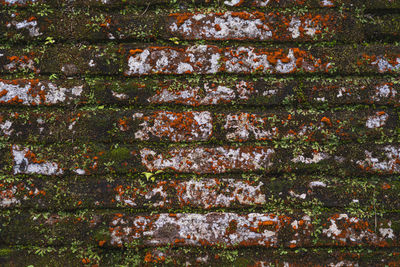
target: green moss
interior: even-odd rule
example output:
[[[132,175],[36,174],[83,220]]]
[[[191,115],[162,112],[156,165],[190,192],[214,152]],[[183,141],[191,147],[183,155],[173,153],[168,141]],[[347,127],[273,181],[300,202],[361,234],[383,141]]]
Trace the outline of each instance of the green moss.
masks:
[[[9,256],[14,252],[14,250],[9,248],[3,248],[1,249],[0,250],[0,257]]]
[[[121,161],[129,159],[130,155],[130,151],[128,148],[124,147],[119,147],[121,148],[116,148],[112,150],[111,151],[109,154],[109,158],[112,160],[117,161]]]
[[[392,228],[394,232],[398,234],[400,231],[400,221],[396,220],[397,221],[393,220],[392,223],[391,229]]]

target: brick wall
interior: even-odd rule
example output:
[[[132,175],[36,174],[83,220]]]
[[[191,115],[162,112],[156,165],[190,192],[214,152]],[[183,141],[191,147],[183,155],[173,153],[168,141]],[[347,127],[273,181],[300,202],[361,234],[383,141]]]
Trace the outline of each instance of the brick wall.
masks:
[[[400,0],[332,0],[74,0],[0,0],[0,244],[0,264],[7,266],[136,266],[140,265],[305,266],[400,266],[400,121],[398,105],[400,101]]]

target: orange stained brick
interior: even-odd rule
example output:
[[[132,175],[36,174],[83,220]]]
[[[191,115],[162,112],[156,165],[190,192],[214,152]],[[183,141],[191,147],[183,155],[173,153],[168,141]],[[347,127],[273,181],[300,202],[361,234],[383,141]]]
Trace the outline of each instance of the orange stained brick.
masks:
[[[391,188],[391,185],[390,185],[386,183],[385,182],[382,186],[382,189],[387,190]]]
[[[259,226],[263,225],[262,226],[274,225],[274,222],[272,221],[265,221],[263,222],[259,222]]]
[[[325,117],[324,116],[321,120],[321,122],[327,123],[329,126],[332,126],[331,120],[329,118]]]
[[[143,52],[143,50],[141,49],[133,49],[135,50],[132,49],[128,52],[132,55],[133,55],[137,53]]]
[[[144,259],[145,262],[151,262],[152,260],[152,256],[150,252],[147,252]]]
[[[179,26],[184,23],[187,19],[191,18],[194,14],[192,13],[175,13],[168,15],[171,16],[176,17],[177,25]]]

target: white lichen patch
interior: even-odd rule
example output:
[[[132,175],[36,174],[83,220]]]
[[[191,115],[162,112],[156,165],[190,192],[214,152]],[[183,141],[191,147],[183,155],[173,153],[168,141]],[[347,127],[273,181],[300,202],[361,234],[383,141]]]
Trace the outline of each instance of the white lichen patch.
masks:
[[[237,170],[248,171],[264,169],[272,166],[271,157],[275,152],[273,149],[264,147],[242,147],[238,148],[218,147],[214,148],[199,147],[195,148],[190,148],[172,149],[165,153],[158,154],[158,153],[150,149],[145,148],[140,151],[141,159],[142,163],[147,169],[151,171],[171,169],[181,172],[210,173],[222,173],[231,170]]]
[[[17,58],[10,57],[14,59],[11,60],[11,62],[3,66],[5,70],[7,70],[11,72],[19,70],[24,70],[22,71],[30,70],[36,72],[34,73],[38,73],[41,71],[37,69],[36,68],[35,63],[32,59],[25,56],[21,56],[23,57]]]
[[[224,128],[227,132],[226,137],[229,140],[249,140],[253,135],[256,140],[270,140],[277,137],[279,134],[277,127],[269,127],[268,119],[269,118],[247,113],[241,113],[239,114],[229,114],[226,116]]]
[[[160,111],[161,112],[156,112],[151,116],[137,118],[142,122],[139,126],[139,130],[135,132],[135,138],[143,141],[148,140],[152,137],[156,137],[161,138],[165,137],[174,142],[185,141],[206,141],[211,137],[213,124],[211,113],[207,111],[199,112],[184,112],[178,113],[174,112]],[[134,119],[138,117],[134,115]]]
[[[265,203],[265,195],[263,192],[263,182],[258,183],[247,181],[237,181],[233,179],[207,179],[197,180],[193,179],[186,181],[159,181],[155,184],[148,185],[144,188],[136,187],[117,186],[114,190],[116,193],[115,200],[125,206],[136,207],[141,203],[148,200],[148,205],[155,207],[162,207],[166,208],[177,207],[199,207],[207,209],[218,207],[229,207],[235,204],[244,205],[261,205]]]
[[[392,228],[379,228],[379,232],[382,237],[383,238],[394,239],[395,237],[395,236],[394,232]],[[389,226],[391,226],[391,223],[389,223]]]
[[[86,173],[86,171],[82,169],[78,168],[79,169],[74,170],[75,173],[79,175],[85,175]]]
[[[153,206],[156,207],[164,207],[164,205],[168,202],[167,197],[168,199],[168,194],[164,189],[163,182],[159,183],[158,182],[157,186],[154,186],[151,191],[146,192],[145,195],[145,199],[152,199],[150,198],[160,199],[160,200],[153,203]]]
[[[13,170],[14,174],[32,174],[55,175],[59,175],[63,174],[63,170],[59,167],[57,163],[52,162],[40,161],[36,160],[32,155],[31,151],[27,148],[22,149],[17,145],[13,145],[12,148],[13,161],[14,163]]]
[[[246,12],[240,12],[228,12],[220,14],[211,13],[207,14],[195,14],[188,18],[182,23],[174,22],[168,27],[172,34],[180,34],[191,39],[215,39],[219,40],[232,39],[251,39],[266,40],[271,39],[272,33],[265,21],[265,17],[262,15]]]
[[[242,205],[260,205],[266,203],[265,195],[262,191],[263,182],[260,182],[256,185],[246,181],[236,181],[233,179],[204,179],[199,181],[195,180],[180,183],[177,187],[178,195],[181,204],[187,205],[198,206],[206,209],[216,207],[229,207],[236,202]]]
[[[306,157],[302,155],[299,155],[292,159],[291,161],[295,163],[301,163],[310,164],[317,163],[323,160],[331,158],[330,157],[327,153],[319,152],[315,152],[314,154],[313,152],[313,157],[311,158]]]
[[[351,91],[348,89],[344,87],[340,87],[338,91],[338,94],[336,96],[337,98],[346,97],[350,97],[351,95]]]
[[[147,49],[142,52],[136,54],[129,57],[128,61],[128,65],[129,69],[125,72],[126,75],[139,74],[143,74],[148,73],[151,69],[151,65],[148,63],[149,59],[150,53],[149,49]]]
[[[320,6],[325,7],[334,7],[335,5],[332,1],[328,0],[321,0],[320,2]]]
[[[395,62],[388,62],[390,61],[386,58],[382,56],[378,56],[376,60],[370,64],[377,66],[379,72],[381,73],[397,71],[400,71],[400,57],[398,57],[393,61]]]
[[[290,49],[288,55],[287,54],[287,59],[289,59],[289,61],[284,63],[283,64],[282,59],[278,59],[275,68],[276,72],[281,73],[289,73],[294,71],[296,67],[296,63],[297,59],[295,57],[292,49]]]
[[[184,49],[161,47],[146,48],[145,50],[133,51],[134,54],[129,56],[128,61],[128,69],[123,73],[126,75],[140,75],[156,73],[173,74],[185,74],[194,72],[207,73],[215,73],[219,70],[220,64],[220,53],[218,47],[207,45],[198,45],[196,46],[191,46]]]
[[[366,127],[371,128],[379,128],[385,125],[387,120],[388,120],[389,116],[387,113],[383,112],[376,112],[376,114],[372,116],[369,116],[366,122]]]
[[[299,37],[300,35],[300,31],[301,21],[295,17],[291,19],[290,26],[288,29],[290,33],[291,32],[293,40]]]
[[[252,73],[257,71],[269,73],[279,73],[284,74],[291,73],[299,69],[309,72],[313,72],[318,69],[326,71],[330,68],[329,63],[321,64],[322,61],[317,58],[312,57],[309,53],[298,49],[290,49],[285,53],[281,51],[264,51],[251,47],[239,47],[237,48],[231,48],[226,51],[224,55],[226,59],[225,66],[225,71],[229,73]],[[296,57],[297,54],[302,56]]]
[[[95,67],[96,65],[95,61],[92,59],[91,59],[88,64],[90,68],[91,67]]]
[[[270,0],[254,0],[254,2],[253,2],[255,6],[264,7],[268,6],[268,4],[272,1]]]
[[[391,241],[395,241],[396,238],[393,234],[393,230],[390,228],[380,228],[378,233],[371,230],[368,222],[356,217],[351,217],[346,214],[336,214],[328,218],[329,224],[328,222],[329,227],[322,229],[322,233],[327,237],[333,240],[348,244],[380,244],[386,240],[391,239]],[[380,221],[379,226],[384,223]]]
[[[386,158],[382,159],[373,156],[373,153],[365,149],[365,160],[359,160],[356,162],[360,168],[374,171],[393,172],[397,173],[400,172],[400,148],[390,145],[383,147]]]
[[[328,237],[333,237],[331,238],[335,239],[335,237],[340,235],[342,232],[343,231],[339,229],[336,223],[336,222],[335,218],[333,218],[329,220],[331,224],[330,225],[328,229],[323,229],[323,234],[324,234]],[[346,219],[349,217],[345,214],[340,214],[338,218],[336,219],[339,220],[343,218],[347,218]]]
[[[0,137],[1,135],[4,136],[10,136],[14,130],[10,127],[12,127],[12,122],[8,120],[4,121],[6,122],[0,123]]]
[[[39,32],[38,22],[35,20],[31,20],[29,21],[25,20],[20,22],[15,21],[11,21],[11,23],[7,25],[9,26],[13,25],[17,30],[24,29],[28,30],[31,37],[36,37],[41,35],[43,34]]]
[[[309,183],[309,187],[311,188],[318,187],[325,187],[327,186],[326,183],[319,181],[313,181]]]
[[[36,0],[5,0],[3,1],[7,4],[14,5],[14,4],[23,5],[27,4],[28,2],[35,3],[38,1]]]
[[[110,91],[112,92],[112,96],[120,100],[125,100],[129,98],[129,96],[127,94],[123,93],[118,93],[114,91]]]
[[[255,70],[261,69],[265,70],[270,69],[274,66],[271,66],[268,59],[268,55],[262,54],[256,54],[255,48],[241,47],[236,48],[238,49],[232,49],[232,51],[228,51],[224,54],[229,60],[225,63],[226,71],[229,73],[247,72],[251,72]],[[233,55],[235,56],[231,56],[231,52]]]
[[[297,48],[291,48],[286,51],[280,50],[268,50],[251,47],[225,48],[220,48],[210,45],[199,45],[183,48],[155,47],[146,48],[145,50],[131,50],[131,54],[128,58],[127,69],[124,73],[126,75],[161,74],[187,74],[196,73],[200,74],[215,73],[222,71],[230,73],[251,73],[257,71],[269,73],[291,73],[299,69],[309,72],[313,72],[317,70],[327,71],[333,66],[328,62],[323,62],[319,59],[314,57],[307,51],[301,50]],[[164,64],[168,61],[168,65]]]
[[[228,0],[223,2],[225,3],[223,4],[230,6],[240,6],[240,4],[244,1],[242,0]]]
[[[275,89],[271,89],[269,90],[265,90],[262,95],[265,96],[266,96],[270,97],[275,95],[279,92]]]
[[[236,93],[234,89],[231,89],[225,86],[218,86],[215,88],[211,88],[207,82],[204,86],[205,96],[201,99],[198,101],[199,105],[215,105],[221,103],[228,102],[234,100],[236,97]]]
[[[15,194],[16,194],[18,188],[16,187],[18,186],[13,186],[10,188],[0,188],[0,207],[5,208],[18,205],[19,203],[20,205],[20,200],[16,198]]]
[[[304,199],[306,199],[307,195],[306,193],[298,194],[296,193],[292,190],[289,191],[290,196],[297,198]]]
[[[251,245],[259,245],[267,247],[273,247],[277,246],[278,238],[277,233],[280,229],[282,225],[281,218],[275,215],[252,213],[245,215],[241,215],[234,213],[219,213],[197,214],[186,213],[182,214],[162,214],[150,216],[140,216],[132,217],[116,216],[110,224],[109,228],[111,235],[110,244],[116,246],[122,246],[131,242],[137,239],[142,239],[145,245],[165,245],[170,243],[196,246],[213,245],[222,244],[220,245],[234,246],[242,244]]]
[[[380,101],[383,98],[394,98],[397,94],[397,90],[394,89],[392,85],[388,84],[383,84],[375,86],[375,95],[372,96],[372,100],[376,101]]]
[[[19,103],[25,105],[35,105],[42,104],[49,105],[68,102],[72,101],[74,97],[79,97],[83,91],[83,85],[68,88],[60,87],[53,83],[49,82],[48,83],[44,82],[34,83],[30,81],[26,81],[15,84],[11,82],[0,81],[0,103]]]
[[[264,13],[260,12],[249,12],[245,11],[239,12],[234,12],[229,11],[222,13],[173,14],[172,16],[177,18],[169,24],[168,28],[172,34],[183,36],[184,39],[199,39],[222,40],[237,39],[241,40],[245,39],[268,40],[274,39],[283,40],[294,40],[300,37],[308,37],[313,38],[316,34],[320,34],[322,29],[329,30],[331,27],[331,21],[335,18],[329,15],[321,16],[316,16],[309,14],[302,16],[286,16],[277,12]]]
[[[179,90],[171,90],[168,88],[164,88],[154,95],[147,99],[148,102],[156,104],[165,103],[170,103],[190,105],[196,106],[201,105],[215,105],[223,103],[228,103],[236,99],[243,100],[248,100],[253,95],[257,93],[257,90],[255,90],[252,83],[244,81],[238,81],[234,87],[229,86],[217,85],[209,83],[204,83],[202,87],[197,86],[193,87],[189,87],[182,85],[183,88]]]
[[[138,203],[142,202],[145,200],[149,201],[148,205],[154,207],[164,207],[167,205],[172,205],[170,207],[179,204],[174,200],[177,195],[171,195],[170,189],[173,190],[175,189],[175,183],[165,181],[161,181],[154,185],[148,185],[143,188],[137,187],[131,188],[130,186],[124,187],[122,185],[118,186],[113,190],[117,193],[114,199],[125,206],[134,207],[138,206]]]

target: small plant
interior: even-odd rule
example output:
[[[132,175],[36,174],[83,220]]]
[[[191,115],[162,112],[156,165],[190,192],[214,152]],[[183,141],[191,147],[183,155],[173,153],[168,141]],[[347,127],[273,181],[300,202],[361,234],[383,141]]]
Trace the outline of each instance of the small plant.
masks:
[[[51,74],[49,77],[50,80],[53,81],[58,79],[57,75],[55,74]]]
[[[45,42],[46,46],[48,44],[54,44],[55,42],[54,38],[50,36],[48,37],[47,37]]]
[[[147,181],[149,181],[149,178],[153,183],[155,180],[155,175],[156,175],[163,172],[162,170],[158,170],[154,173],[150,172],[143,172],[141,173],[145,176]]]

